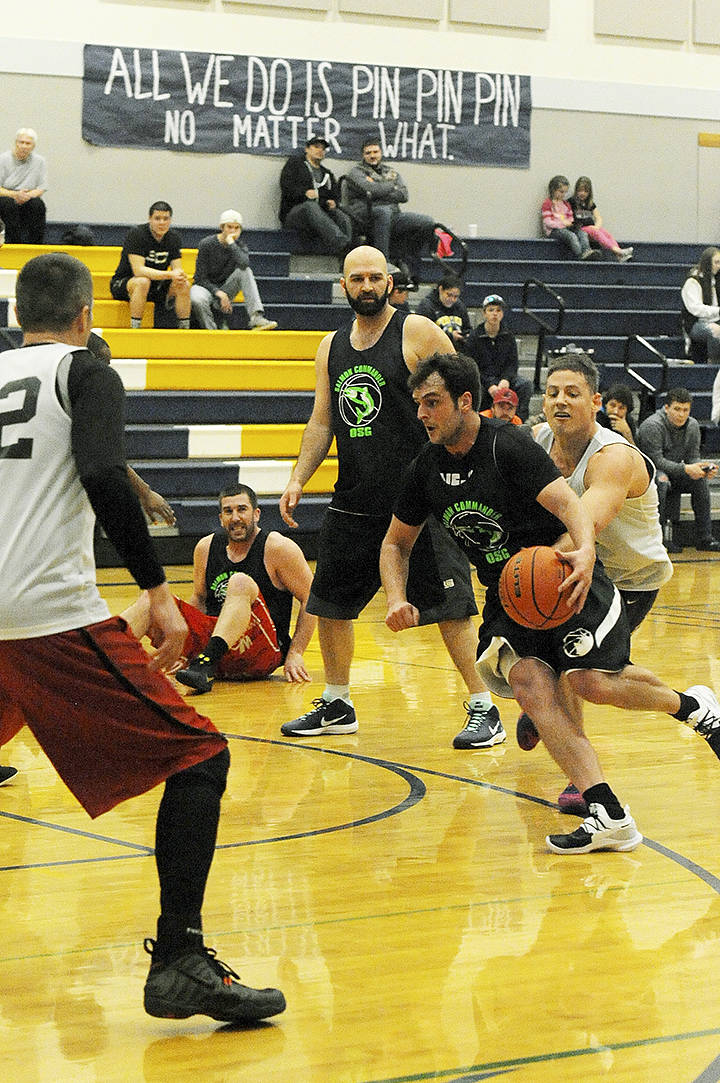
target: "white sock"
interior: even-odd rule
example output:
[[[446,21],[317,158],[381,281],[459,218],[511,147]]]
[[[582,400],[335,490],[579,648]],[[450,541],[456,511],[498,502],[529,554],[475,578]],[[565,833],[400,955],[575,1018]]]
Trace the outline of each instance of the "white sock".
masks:
[[[488,709],[493,706],[493,702],[489,690],[481,693],[474,693],[470,695],[469,701],[470,707],[481,706],[486,709]]]
[[[336,699],[340,699],[352,706],[352,701],[350,697],[349,685],[335,685],[327,684],[323,692],[322,697],[326,701],[330,702]]]

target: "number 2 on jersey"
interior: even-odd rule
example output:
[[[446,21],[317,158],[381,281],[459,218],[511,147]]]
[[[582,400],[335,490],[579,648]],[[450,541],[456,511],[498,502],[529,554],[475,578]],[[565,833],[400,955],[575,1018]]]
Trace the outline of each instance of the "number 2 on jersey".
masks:
[[[33,439],[28,437],[21,437],[13,443],[2,447],[2,431],[5,426],[17,425],[31,420],[36,415],[38,397],[41,384],[39,379],[35,377],[28,377],[8,382],[0,390],[0,400],[7,399],[13,392],[25,391],[23,403],[19,408],[6,411],[0,410],[0,459],[28,459],[32,457]]]

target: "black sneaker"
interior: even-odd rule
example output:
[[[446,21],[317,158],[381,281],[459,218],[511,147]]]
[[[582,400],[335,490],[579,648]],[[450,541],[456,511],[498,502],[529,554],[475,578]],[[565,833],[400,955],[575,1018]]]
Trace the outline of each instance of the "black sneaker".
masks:
[[[481,705],[472,706],[465,701],[464,706],[468,716],[465,727],[453,740],[453,747],[457,749],[486,748],[502,742],[506,740],[506,735],[497,708],[492,704],[488,709]]]
[[[517,742],[520,748],[526,751],[532,751],[540,741],[540,736],[531,718],[524,711],[518,718],[516,726],[516,736]]]
[[[238,975],[224,963],[217,959],[214,950],[203,947],[200,951],[191,951],[166,963],[157,962],[153,959],[144,989],[144,1006],[148,1015],[164,1018],[184,1019],[196,1014],[205,1015],[222,1022],[236,1023],[257,1021],[283,1012],[287,1004],[281,991],[273,988],[255,989],[241,984]],[[144,948],[152,956],[156,941],[148,938],[144,942]]]
[[[561,854],[573,853],[582,854],[598,850],[608,850],[624,852],[634,850],[642,841],[643,837],[638,830],[627,805],[624,818],[620,820],[612,820],[603,805],[591,802],[588,816],[573,833],[561,835],[550,835],[546,837],[546,843],[553,852]]]
[[[315,736],[325,734],[349,734],[358,731],[358,724],[353,706],[341,699],[330,701],[319,698],[313,700],[314,709],[303,715],[281,726],[281,734],[288,736]]]
[[[715,552],[720,552],[720,542],[712,538],[706,538],[708,539],[703,539],[697,543],[696,548],[697,551]]]
[[[0,786],[10,781],[18,774],[18,770],[16,768],[9,766],[0,766]]]
[[[176,680],[202,693],[210,692],[213,686],[215,678],[215,669],[207,655],[201,653],[196,658],[191,660],[186,668],[178,670],[174,675]]]

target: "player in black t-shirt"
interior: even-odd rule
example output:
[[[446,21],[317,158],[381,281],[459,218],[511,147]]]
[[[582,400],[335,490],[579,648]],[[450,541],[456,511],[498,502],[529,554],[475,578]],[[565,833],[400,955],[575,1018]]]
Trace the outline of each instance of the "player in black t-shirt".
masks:
[[[417,610],[406,600],[405,585],[409,555],[427,517],[432,513],[466,553],[487,589],[478,646],[478,671],[493,692],[515,699],[534,720],[554,760],[575,779],[591,811],[581,826],[572,834],[548,836],[548,846],[557,853],[584,853],[599,849],[632,850],[643,840],[627,807],[623,808],[604,778],[594,749],[567,712],[558,688],[560,674],[565,673],[574,692],[591,702],[668,713],[710,739],[711,746],[720,738],[720,717],[708,706],[714,699],[710,690],[697,685],[685,693],[673,692],[648,670],[629,665],[630,633],[619,595],[596,560],[593,520],[547,454],[522,431],[493,419],[479,418],[479,378],[473,361],[460,355],[437,354],[419,363],[408,382],[430,440],[408,469],[382,549],[380,567],[388,602],[387,625],[396,632],[417,624]],[[554,543],[566,527],[576,548],[562,556],[573,568],[564,585],[574,615],[561,627],[538,633],[517,625],[503,612],[496,589],[503,564],[524,545]]]
[[[174,307],[180,328],[189,328],[190,308],[190,282],[182,266],[180,235],[171,228],[172,208],[167,202],[158,201],[150,205],[148,222],[132,228],[126,238],[119,263],[109,286],[114,300],[130,301],[131,328],[140,328],[146,301],[162,303],[167,307]]]

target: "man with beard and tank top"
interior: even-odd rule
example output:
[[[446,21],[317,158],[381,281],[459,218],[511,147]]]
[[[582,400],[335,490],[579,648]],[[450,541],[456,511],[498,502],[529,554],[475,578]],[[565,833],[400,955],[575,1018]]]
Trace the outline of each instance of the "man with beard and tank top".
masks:
[[[382,251],[363,245],[346,256],[341,284],[356,319],[322,339],[316,357],[314,407],[303,436],[299,458],[279,503],[282,516],[291,527],[297,526],[294,516],[304,486],[327,455],[332,439],[336,438],[339,470],[335,491],[320,532],[316,570],[307,609],[318,616],[318,630],[326,683],[321,698],[314,700],[313,710],[281,726],[282,734],[295,737],[353,733],[359,728],[350,694],[350,671],[354,650],[353,622],[380,588],[379,554],[403,470],[426,441],[416,417],[406,380],[421,359],[436,351],[455,353],[449,338],[427,318],[398,311],[387,302],[393,284]],[[410,590],[420,609],[420,624],[438,623],[445,644],[469,691],[466,725],[453,741],[456,748],[486,748],[506,739],[498,712],[475,670],[475,633],[470,617],[477,612],[467,560],[434,523],[420,537],[410,576]]]
[[[260,510],[254,490],[243,483],[224,489],[219,495],[219,518],[222,529],[201,539],[194,548],[193,593],[189,603],[175,598],[189,630],[183,650],[184,662],[174,674],[177,680],[203,694],[210,691],[216,677],[227,679],[263,679],[282,664],[285,679],[290,682],[310,681],[303,655],[315,629],[316,619],[305,610],[313,575],[298,544],[275,531],[264,533],[259,526]],[[135,635],[141,639],[149,630],[149,606],[147,596],[143,593],[123,615]],[[300,606],[292,638],[290,628],[293,598]]]

